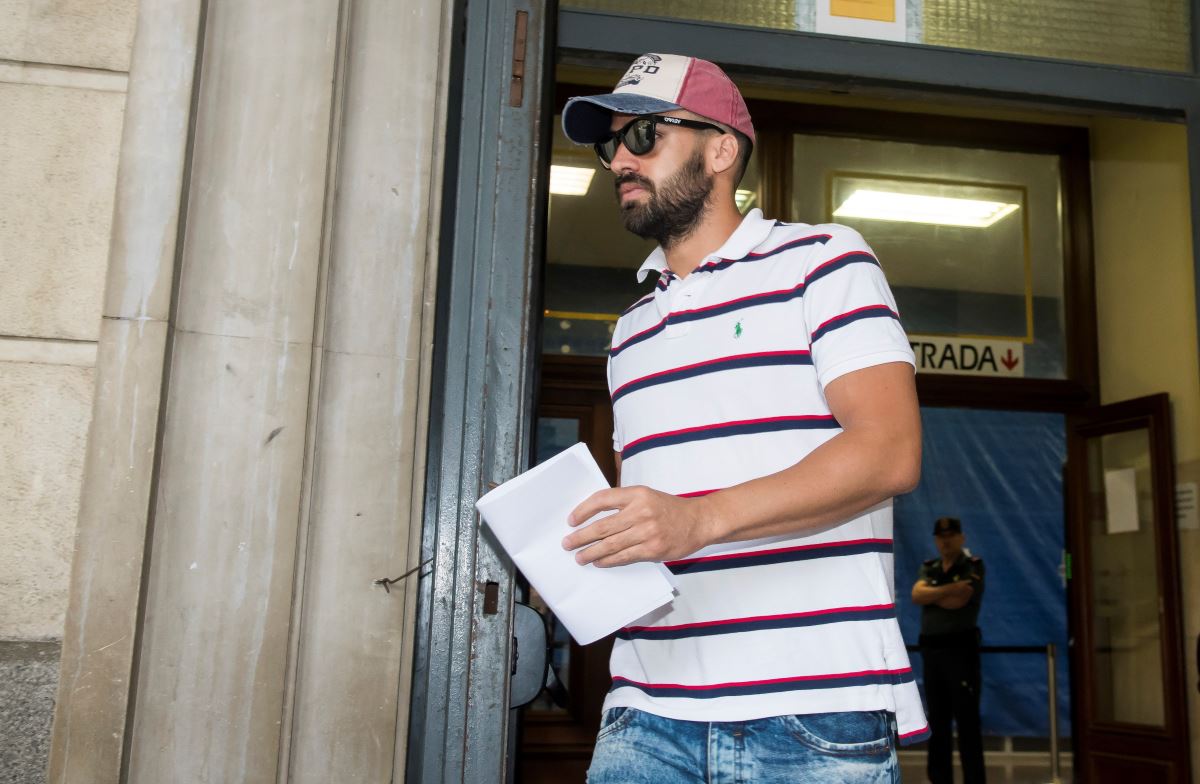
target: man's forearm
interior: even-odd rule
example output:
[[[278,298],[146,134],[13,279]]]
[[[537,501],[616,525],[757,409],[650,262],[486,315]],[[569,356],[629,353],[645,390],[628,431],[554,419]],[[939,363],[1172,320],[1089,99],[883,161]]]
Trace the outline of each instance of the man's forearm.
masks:
[[[912,593],[912,600],[919,605],[926,605],[933,604],[946,609],[959,609],[969,601],[973,591],[973,586],[968,582],[955,582],[940,586],[934,586],[924,582],[920,582],[914,586]]]
[[[919,605],[925,605],[934,604],[945,595],[941,587],[933,586],[926,582],[921,581],[914,585],[911,596],[913,602]]]
[[[959,609],[968,603],[973,592],[973,586],[968,582],[957,582],[941,587],[945,589],[944,594],[937,599],[936,604],[944,609],[953,610]]]
[[[893,496],[911,491],[919,479],[920,461],[919,431],[897,444],[898,433],[845,432],[836,436],[790,468],[697,499],[706,507],[703,513],[710,543],[732,542],[799,532],[841,522]]]

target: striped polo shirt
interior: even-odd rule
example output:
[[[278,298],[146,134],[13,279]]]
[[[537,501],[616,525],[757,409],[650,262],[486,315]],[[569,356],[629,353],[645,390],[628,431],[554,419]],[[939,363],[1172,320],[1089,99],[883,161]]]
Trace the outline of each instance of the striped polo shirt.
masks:
[[[823,396],[826,385],[843,374],[883,363],[915,362],[883,272],[861,235],[845,226],[789,224],[766,220],[753,209],[726,243],[682,280],[669,270],[661,248],[652,253],[637,274],[642,281],[651,270],[660,273],[656,288],[621,314],[613,336],[607,372],[615,419],[614,449],[622,455],[621,485],[645,485],[679,496],[696,496],[786,469],[841,431]],[[618,632],[610,663],[613,680],[604,708],[628,706],[675,719],[733,722],[780,715],[885,709],[896,714],[902,743],[928,735],[924,714],[894,610],[892,507],[890,499],[843,523],[799,535],[712,546],[666,566],[675,574],[679,592],[672,603]]]

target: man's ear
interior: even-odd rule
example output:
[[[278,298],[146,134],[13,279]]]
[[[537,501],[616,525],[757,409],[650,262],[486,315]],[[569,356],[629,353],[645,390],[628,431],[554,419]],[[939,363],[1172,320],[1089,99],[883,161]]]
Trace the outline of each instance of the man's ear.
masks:
[[[720,174],[735,167],[738,161],[739,149],[737,141],[734,135],[729,133],[724,133],[714,139],[710,144],[710,161],[714,174]]]

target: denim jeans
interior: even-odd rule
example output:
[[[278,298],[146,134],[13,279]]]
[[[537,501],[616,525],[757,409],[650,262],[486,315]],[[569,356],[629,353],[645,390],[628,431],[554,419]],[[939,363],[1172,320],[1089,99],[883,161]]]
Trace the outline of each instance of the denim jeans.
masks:
[[[631,708],[618,707],[605,711],[587,778],[588,784],[769,784],[777,782],[811,782],[823,784],[898,783],[900,778],[892,715],[883,711],[789,715],[742,722],[699,722],[669,719]]]

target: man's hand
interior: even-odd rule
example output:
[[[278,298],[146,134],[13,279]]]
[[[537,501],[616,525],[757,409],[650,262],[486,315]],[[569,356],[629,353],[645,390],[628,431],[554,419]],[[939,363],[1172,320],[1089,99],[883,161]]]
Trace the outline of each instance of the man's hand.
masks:
[[[569,535],[563,542],[564,550],[580,550],[574,555],[579,564],[593,563],[600,567],[609,567],[644,561],[666,561],[685,557],[712,542],[704,498],[681,498],[640,486],[608,489],[596,492],[573,510],[569,523],[576,527],[602,511],[619,510],[613,514]]]

